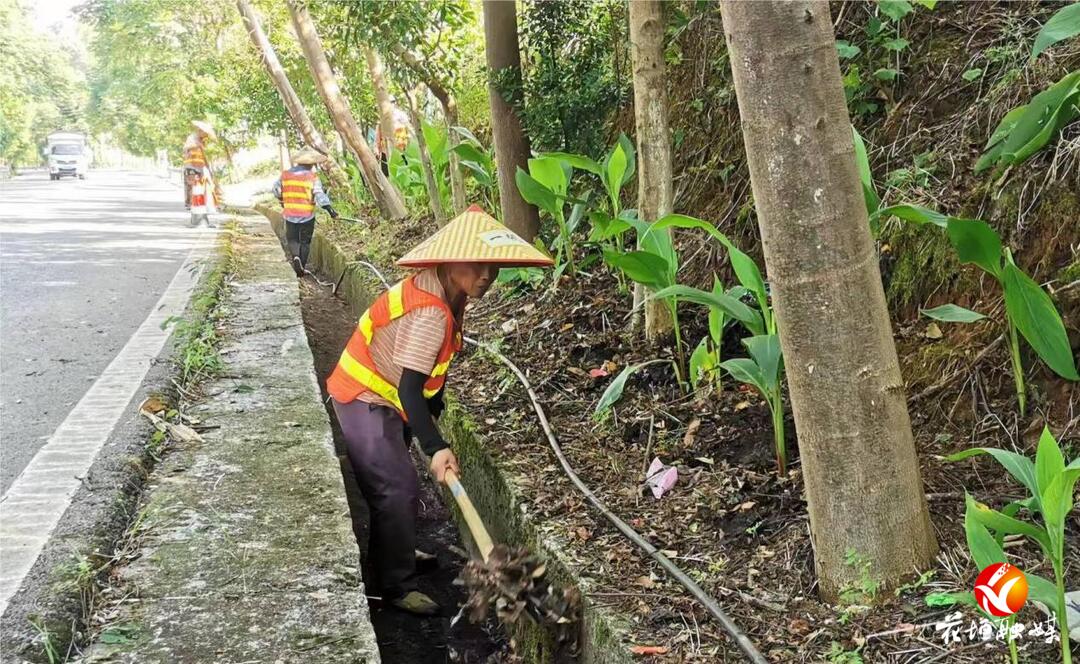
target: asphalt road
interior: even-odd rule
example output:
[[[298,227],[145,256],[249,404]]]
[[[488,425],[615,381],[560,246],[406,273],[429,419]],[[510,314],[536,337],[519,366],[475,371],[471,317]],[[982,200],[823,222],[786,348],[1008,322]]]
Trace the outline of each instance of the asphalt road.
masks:
[[[0,323],[0,495],[5,491],[149,314],[198,239],[199,231],[188,227],[179,185],[156,175],[118,171],[91,171],[86,180],[50,181],[42,171],[0,182]]]

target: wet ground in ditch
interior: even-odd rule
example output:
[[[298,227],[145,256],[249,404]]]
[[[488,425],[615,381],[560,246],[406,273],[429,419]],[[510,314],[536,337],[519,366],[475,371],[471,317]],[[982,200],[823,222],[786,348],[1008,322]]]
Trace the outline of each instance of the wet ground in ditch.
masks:
[[[417,618],[383,606],[378,599],[369,599],[382,660],[389,664],[421,664],[450,662],[463,664],[506,662],[507,641],[496,624],[473,625],[464,617],[451,627],[451,621],[466,598],[463,589],[452,584],[464,564],[462,544],[449,512],[436,494],[436,488],[417,459],[421,482],[421,501],[418,523],[418,545],[421,550],[438,555],[439,569],[420,576],[420,590],[430,595],[443,607],[443,614],[433,618]],[[301,281],[301,298],[304,323],[314,358],[315,371],[325,400],[325,378],[334,367],[355,325],[347,304],[308,276]],[[340,429],[332,408],[328,406],[336,450],[341,461],[354,532],[360,542],[359,551],[366,551],[368,530],[368,513],[346,458]]]

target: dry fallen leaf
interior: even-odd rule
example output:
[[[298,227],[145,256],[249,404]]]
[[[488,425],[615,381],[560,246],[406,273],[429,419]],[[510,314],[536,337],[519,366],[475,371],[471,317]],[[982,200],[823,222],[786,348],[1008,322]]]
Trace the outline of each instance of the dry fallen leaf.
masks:
[[[739,411],[743,410],[747,408],[751,405],[749,401],[744,400],[738,403],[734,406],[735,411]]]
[[[748,501],[739,505],[738,508],[741,511],[747,511],[751,509],[756,505],[756,501]]]
[[[688,447],[692,446],[697,433],[701,425],[701,420],[698,418],[694,418],[690,423],[683,438],[683,446]]]
[[[642,575],[640,576],[634,581],[635,585],[645,588],[651,588],[655,587],[655,583],[651,577]]]
[[[940,339],[944,336],[939,326],[936,323],[932,322],[928,324],[928,325],[924,333],[924,336],[929,339],[934,340]]]
[[[566,323],[560,327],[560,333],[568,331],[574,327],[574,323]]]
[[[631,652],[636,655],[661,655],[669,653],[669,648],[665,646],[637,645],[630,648]]]
[[[607,372],[612,373],[616,372],[618,369],[618,365],[611,361],[606,361],[603,367]]]
[[[788,631],[794,634],[801,635],[808,634],[811,628],[810,625],[806,620],[799,618],[795,618],[790,621],[787,627]]]

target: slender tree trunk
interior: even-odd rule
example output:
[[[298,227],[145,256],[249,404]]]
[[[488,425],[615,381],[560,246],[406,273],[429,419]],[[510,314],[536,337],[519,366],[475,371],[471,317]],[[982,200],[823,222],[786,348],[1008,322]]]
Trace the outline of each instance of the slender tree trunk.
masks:
[[[537,209],[525,202],[517,188],[515,176],[518,167],[526,168],[530,153],[530,146],[513,105],[503,98],[494,83],[495,73],[508,70],[516,81],[520,82],[520,57],[517,28],[516,3],[497,0],[483,0],[483,15],[489,82],[488,89],[503,219],[505,224],[530,243],[539,231],[539,219]]]
[[[316,129],[303,105],[291,84],[273,48],[261,26],[248,0],[236,0],[236,5],[244,23],[250,38],[259,52],[263,63],[292,121],[308,146],[328,157],[324,167],[330,180],[339,191],[348,192],[351,199],[352,193],[349,179],[332,157],[329,149],[320,132]]]
[[[380,169],[378,161],[352,115],[348,101],[342,93],[325,54],[321,41],[305,5],[298,0],[288,0],[287,3],[298,40],[312,73],[313,79],[339,134],[356,157],[371,192],[384,218],[391,220],[407,217],[407,210],[399,194]]]
[[[638,206],[640,218],[652,222],[672,212],[672,160],[668,121],[664,52],[664,35],[663,6],[659,0],[630,0],[629,5],[629,18],[633,73],[638,162]],[[649,340],[671,331],[673,325],[671,313],[662,300],[645,302],[645,335]],[[640,284],[636,284],[634,294],[635,309],[644,299],[646,289]]]
[[[459,121],[456,100],[448,85],[432,73],[418,56],[399,44],[394,44],[393,52],[417,75],[441,105],[448,134],[449,166],[453,208],[455,214],[463,212],[467,205],[464,181],[458,156],[453,149],[461,140],[453,128]]]
[[[849,551],[870,562],[869,575],[887,586],[932,563],[938,547],[929,518],[890,322],[859,179],[828,4],[825,0],[722,0],[721,7],[768,273],[773,293],[799,443],[820,592],[826,600],[836,600],[842,587],[858,584],[866,571],[845,561]]]
[[[440,192],[435,177],[431,156],[423,132],[421,117],[413,91],[406,90],[405,94],[407,99],[410,119],[412,123],[415,134],[427,191],[429,198],[429,204],[438,225],[443,226],[447,220],[442,204]]]
[[[391,101],[385,74],[385,69],[380,57],[373,49],[364,48],[368,70],[379,111],[379,126],[382,140],[376,152],[389,156],[390,152],[389,147],[392,143],[395,123],[394,118],[394,105]]]

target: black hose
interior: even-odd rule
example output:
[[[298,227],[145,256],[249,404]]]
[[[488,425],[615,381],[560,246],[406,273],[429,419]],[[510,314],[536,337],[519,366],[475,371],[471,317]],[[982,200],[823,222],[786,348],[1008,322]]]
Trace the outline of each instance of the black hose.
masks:
[[[500,360],[514,372],[525,388],[550,444],[564,471],[576,487],[619,531],[653,559],[692,594],[717,620],[751,662],[755,664],[769,664],[753,643],[720,607],[716,600],[709,595],[679,567],[608,508],[578,476],[566,458],[546,416],[539,399],[525,375],[513,362],[491,347],[468,337],[464,337],[465,341],[486,351]]]

